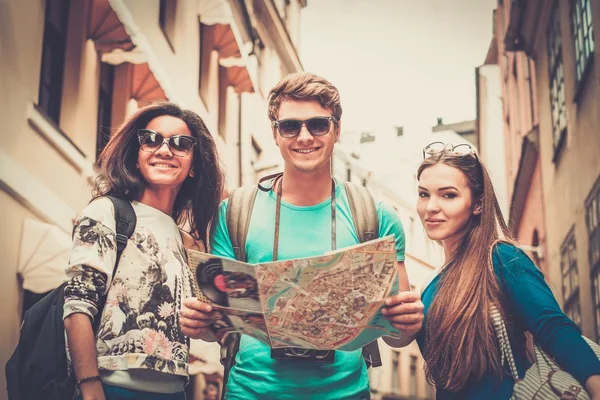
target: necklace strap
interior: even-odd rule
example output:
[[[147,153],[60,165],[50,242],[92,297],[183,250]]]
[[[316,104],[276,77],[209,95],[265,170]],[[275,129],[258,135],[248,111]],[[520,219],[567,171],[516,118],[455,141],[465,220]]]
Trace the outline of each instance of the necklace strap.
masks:
[[[277,196],[276,204],[275,225],[273,252],[273,261],[277,261],[278,257],[279,234],[280,224],[280,218],[282,194],[283,180],[283,174],[278,174],[275,178],[273,182],[272,188],[275,188]],[[331,249],[336,250],[336,190],[335,179],[332,177],[331,192]]]

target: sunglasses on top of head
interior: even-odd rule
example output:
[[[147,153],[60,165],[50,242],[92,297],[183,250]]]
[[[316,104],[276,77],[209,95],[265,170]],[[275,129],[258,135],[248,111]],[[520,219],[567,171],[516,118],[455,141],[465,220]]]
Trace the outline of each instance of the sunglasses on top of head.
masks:
[[[186,157],[191,152],[193,148],[198,142],[197,138],[186,135],[176,135],[166,138],[159,133],[148,129],[140,129],[137,133],[140,146],[143,151],[151,153],[154,153],[166,143],[171,153],[177,157]]]
[[[272,126],[278,130],[280,136],[287,138],[293,138],[299,135],[303,126],[305,126],[309,133],[313,136],[324,136],[330,132],[331,122],[337,123],[337,118],[330,116],[314,117],[306,120],[290,119],[285,119],[276,121],[272,121]]]
[[[433,142],[426,146],[423,150],[423,159],[444,152],[448,152],[454,155],[458,156],[473,155],[477,160],[478,157],[475,151],[471,145],[465,143],[456,145],[449,143],[437,142]]]

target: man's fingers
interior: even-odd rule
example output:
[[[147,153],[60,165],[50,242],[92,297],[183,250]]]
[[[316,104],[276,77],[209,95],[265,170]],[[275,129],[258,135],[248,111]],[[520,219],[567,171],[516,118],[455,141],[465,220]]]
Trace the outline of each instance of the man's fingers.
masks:
[[[190,309],[191,309],[203,312],[212,312],[213,308],[211,305],[203,302],[194,297],[190,297],[192,298],[186,298],[184,301],[184,306]]]
[[[395,315],[400,314],[412,314],[414,313],[422,315],[424,308],[422,302],[419,301],[411,303],[403,303],[392,306],[385,307],[382,309],[382,313],[387,316]]]
[[[422,327],[421,323],[409,324],[405,324],[393,323],[393,326],[400,331],[407,332],[418,332],[421,328]]]
[[[421,297],[418,292],[404,291],[393,296],[387,297],[385,304],[386,306],[390,306],[402,303],[410,303],[420,301]]]
[[[212,323],[212,319],[190,319],[185,317],[181,317],[180,319],[180,323],[182,327],[193,328],[191,329],[207,328]]]
[[[191,338],[197,339],[201,338],[204,333],[205,333],[207,328],[206,327],[196,328],[192,328],[184,326],[181,327],[181,332],[186,336],[190,337]]]
[[[208,320],[219,319],[217,318],[218,316],[213,312],[205,312],[197,311],[193,309],[187,308],[184,306],[185,307],[181,309],[180,314],[181,317],[184,317],[189,319]]]
[[[412,324],[417,324],[421,322],[422,320],[422,316],[418,314],[398,314],[400,315],[389,316],[388,319],[390,322],[395,323],[411,325]]]

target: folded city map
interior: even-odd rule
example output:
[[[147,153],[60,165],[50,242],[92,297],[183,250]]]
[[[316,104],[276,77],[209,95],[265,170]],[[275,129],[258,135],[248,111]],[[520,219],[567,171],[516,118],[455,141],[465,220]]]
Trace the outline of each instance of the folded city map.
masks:
[[[229,332],[238,332],[252,336],[274,349],[292,347],[311,349],[353,351],[384,335],[397,337],[400,333],[380,314],[385,298],[398,292],[398,279],[394,236],[385,237],[318,256],[256,264],[250,264],[188,249],[188,261],[195,277],[196,293],[199,299],[212,304],[217,317],[210,327],[220,341]]]

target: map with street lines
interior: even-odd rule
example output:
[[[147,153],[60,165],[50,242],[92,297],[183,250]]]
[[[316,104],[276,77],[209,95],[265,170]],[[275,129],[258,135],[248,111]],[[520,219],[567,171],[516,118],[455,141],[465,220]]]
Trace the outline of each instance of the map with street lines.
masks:
[[[224,323],[213,329],[218,338],[231,331],[236,331],[251,335],[274,349],[292,347],[308,349],[353,351],[362,347],[378,337],[386,335],[398,335],[398,333],[381,314],[380,310],[386,297],[398,291],[395,243],[393,235],[378,239],[316,257],[272,262],[252,265],[205,254],[204,261],[195,254],[190,264],[197,277],[200,291],[223,315]],[[213,279],[202,276],[203,270],[220,262]],[[215,301],[219,291],[226,295],[219,298],[224,301]]]

